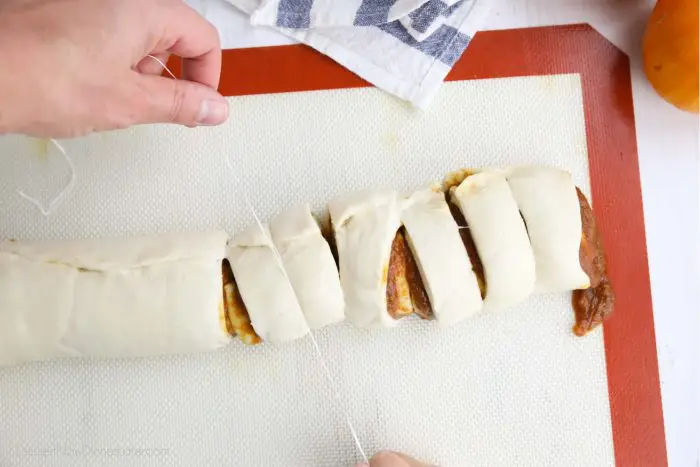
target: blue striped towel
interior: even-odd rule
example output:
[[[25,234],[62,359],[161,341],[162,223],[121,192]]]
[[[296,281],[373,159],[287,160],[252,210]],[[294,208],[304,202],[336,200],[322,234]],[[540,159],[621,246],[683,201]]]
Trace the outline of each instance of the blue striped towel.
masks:
[[[252,24],[272,27],[320,51],[374,85],[422,108],[427,106],[439,89],[445,77],[466,48],[480,25],[486,11],[488,0],[226,0],[250,16]]]

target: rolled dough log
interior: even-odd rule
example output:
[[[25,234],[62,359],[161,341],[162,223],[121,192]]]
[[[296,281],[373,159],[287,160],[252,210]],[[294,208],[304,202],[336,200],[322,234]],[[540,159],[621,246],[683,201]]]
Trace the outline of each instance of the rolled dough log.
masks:
[[[227,334],[223,318],[221,264],[225,251],[227,234],[220,232],[197,234],[178,234],[122,239],[71,241],[20,242],[6,241],[0,247],[0,365],[10,365],[24,362],[71,356],[106,357],[138,357],[166,354],[177,354],[212,350],[227,344],[231,337]]]

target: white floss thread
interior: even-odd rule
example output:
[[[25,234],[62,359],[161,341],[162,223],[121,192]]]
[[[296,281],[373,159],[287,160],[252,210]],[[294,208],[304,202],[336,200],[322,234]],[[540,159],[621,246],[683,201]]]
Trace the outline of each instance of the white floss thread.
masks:
[[[325,375],[333,390],[341,412],[350,431],[356,446],[365,463],[369,465],[369,461],[361,444],[357,432],[351,420],[350,414],[343,401],[338,385],[332,375],[318,343],[307,321],[308,333]],[[257,225],[260,230],[269,244],[274,255],[276,261],[281,270],[286,281],[293,290],[293,287],[284,267],[282,259],[277,249],[244,191],[243,196],[244,201],[248,209],[254,218]],[[224,155],[224,160],[227,167],[231,172],[236,182],[237,186],[242,186],[230,160],[228,155]],[[158,62],[174,79],[178,79],[175,76],[161,60],[152,55],[147,56]]]
[[[53,199],[49,203],[46,208],[40,201],[21,190],[17,189],[17,194],[24,199],[32,204],[46,217],[50,216],[54,209],[65,197],[73,188],[77,179],[77,174],[72,161],[65,150],[59,142],[52,138],[49,140],[59,151],[66,161],[70,170],[70,177],[69,181]]]
[[[308,335],[310,338],[317,354],[325,375],[332,387],[337,401],[350,431],[356,446],[362,457],[365,463],[369,464],[369,461],[362,447],[348,411],[343,402],[338,386],[332,376],[332,375],[311,328],[309,326],[309,331]],[[272,241],[258,216],[244,192],[244,200],[249,210],[255,219],[257,225],[270,245],[276,260],[281,270],[286,281],[293,290],[293,287],[284,267],[281,257],[276,247]],[[228,156],[225,156],[229,169],[236,175],[230,162]]]
[[[167,66],[164,62],[155,56],[153,55],[149,54],[146,56],[152,59],[161,65],[165,71],[167,71],[172,78],[177,80],[177,78],[174,74]]]
[[[51,138],[50,141],[59,151],[66,161],[70,170],[70,180],[55,197],[51,200],[47,207],[42,203],[22,190],[16,190],[18,195],[35,206],[40,211],[43,216],[47,217],[51,215],[53,211],[65,197],[73,188],[77,180],[77,174],[73,163],[66,151],[57,140]],[[174,79],[178,79],[161,59],[149,54],[148,57],[154,60],[162,66],[170,75]]]

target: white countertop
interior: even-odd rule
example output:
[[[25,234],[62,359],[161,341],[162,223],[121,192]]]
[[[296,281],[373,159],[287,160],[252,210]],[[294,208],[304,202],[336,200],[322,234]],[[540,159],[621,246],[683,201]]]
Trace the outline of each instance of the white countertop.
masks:
[[[649,0],[626,1],[612,0],[492,0],[494,4],[483,29],[499,29],[572,23],[589,23],[614,44],[629,55],[631,59],[637,138],[645,214],[651,284],[669,464],[673,466],[698,465],[698,367],[700,352],[693,340],[699,324],[698,313],[700,306],[700,171],[698,116],[676,110],[657,96],[647,81],[641,69],[641,37],[654,2]],[[245,18],[221,0],[187,0],[219,28],[224,48],[290,44],[291,40],[271,30],[250,27]]]

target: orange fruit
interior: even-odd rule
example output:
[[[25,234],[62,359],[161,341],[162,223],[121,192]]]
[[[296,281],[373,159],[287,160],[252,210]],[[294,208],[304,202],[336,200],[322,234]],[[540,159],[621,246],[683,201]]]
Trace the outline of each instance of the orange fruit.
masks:
[[[650,82],[658,94],[670,103],[683,110],[698,113],[699,84],[699,55],[698,42],[699,4],[698,0],[659,0],[649,19],[643,41],[643,52],[644,70]]]

